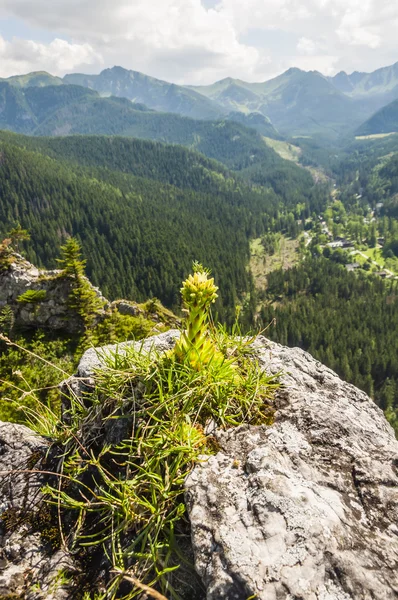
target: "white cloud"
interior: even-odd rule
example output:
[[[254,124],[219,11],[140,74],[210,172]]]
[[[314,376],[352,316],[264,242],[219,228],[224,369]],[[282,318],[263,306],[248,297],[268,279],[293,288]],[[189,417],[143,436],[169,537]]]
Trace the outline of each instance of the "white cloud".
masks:
[[[235,30],[242,33],[253,27],[259,27],[265,30],[280,28],[295,29],[301,22],[310,20],[314,13],[311,0],[307,1],[293,0],[243,0],[221,0],[217,8],[222,15],[228,20],[233,23]]]
[[[301,54],[308,55],[312,55],[316,54],[317,49],[317,45],[315,41],[312,39],[305,37],[301,37],[298,42],[297,45],[297,51]]]
[[[45,70],[55,74],[70,71],[81,65],[89,65],[95,62],[101,62],[103,58],[88,44],[73,44],[61,39],[55,39],[49,44],[38,43],[34,41],[15,38],[8,42],[0,35],[0,72],[1,76],[5,77],[18,74],[22,74],[32,71]]]
[[[197,83],[206,78],[215,78],[228,75],[233,71],[243,77],[250,73],[261,58],[257,49],[239,42],[237,33],[230,21],[217,10],[205,8],[199,0],[87,0],[28,0],[0,0],[0,10],[3,14],[21,18],[32,26],[43,28],[71,38],[80,44],[88,44],[104,56],[108,65],[117,64],[139,70],[150,69],[155,75],[162,75],[155,65],[160,64],[165,76],[173,74],[175,81],[184,78]],[[187,73],[186,59],[190,55],[193,61],[191,72]]]
[[[291,66],[323,70],[328,73],[341,68],[360,68],[369,70],[398,59],[398,45],[396,34],[398,23],[398,3],[387,0],[244,0],[219,0],[215,2],[196,0],[34,0],[0,0],[0,15],[21,19],[31,27],[49,30],[56,39],[49,44],[31,41],[14,40],[0,44],[0,75],[13,68],[29,70],[43,68],[59,74],[91,65],[91,71],[97,71],[103,66],[117,64],[178,82],[205,83],[230,75],[250,80],[264,79]],[[276,47],[275,36],[280,31],[291,40],[291,51]],[[262,31],[262,46],[250,42],[250,30]],[[273,43],[267,48],[267,39],[272,34]]]

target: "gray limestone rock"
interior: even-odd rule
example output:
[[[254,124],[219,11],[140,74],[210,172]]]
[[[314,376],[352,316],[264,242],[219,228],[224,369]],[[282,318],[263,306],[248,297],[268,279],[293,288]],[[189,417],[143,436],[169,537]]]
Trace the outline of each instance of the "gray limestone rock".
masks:
[[[41,488],[47,481],[47,475],[33,472],[41,469],[40,465],[48,449],[48,443],[25,426],[0,422],[0,598],[26,598],[26,600],[65,600],[70,597],[68,589],[64,587],[61,575],[64,571],[72,572],[77,571],[70,558],[64,551],[50,552],[42,540],[40,533],[35,526],[35,521],[44,505]]]
[[[144,315],[144,310],[137,305],[139,304],[125,300],[116,300],[111,303],[111,308],[116,309],[119,313],[123,315],[127,315],[135,317],[142,315]]]
[[[269,373],[282,373],[283,386],[276,396],[276,423],[269,428],[245,426],[217,434],[222,451],[196,467],[186,482],[186,497],[191,523],[196,568],[207,587],[207,600],[246,600],[251,597],[261,600],[390,600],[398,597],[398,443],[382,412],[367,395],[341,380],[337,375],[300,349],[289,349],[260,338],[256,343],[259,365]]]
[[[150,352],[154,351],[160,354],[173,348],[176,340],[180,335],[179,330],[170,330],[158,335],[149,337],[141,341],[136,342],[130,341],[111,345],[107,345],[100,348],[91,348],[86,351],[80,361],[78,367],[77,376],[81,378],[92,378],[98,368],[105,367],[108,358],[116,355],[125,356],[130,348],[138,349],[142,348],[144,352]]]
[[[6,306],[10,306],[13,312],[16,324],[26,327],[62,330],[72,333],[78,332],[82,326],[81,318],[68,308],[68,299],[71,289],[70,280],[60,277],[60,271],[41,271],[17,254],[17,260],[5,271],[0,271],[0,310]],[[36,303],[20,303],[17,298],[29,290],[42,291],[46,293],[44,300]],[[105,306],[107,302],[98,289],[93,287],[98,297],[103,301]]]

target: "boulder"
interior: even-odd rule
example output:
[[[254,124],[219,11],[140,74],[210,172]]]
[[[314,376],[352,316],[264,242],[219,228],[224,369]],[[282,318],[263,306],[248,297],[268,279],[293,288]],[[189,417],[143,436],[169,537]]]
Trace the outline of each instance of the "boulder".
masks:
[[[398,597],[398,443],[382,412],[366,394],[344,382],[333,372],[302,350],[283,347],[260,338],[256,343],[259,365],[269,373],[281,373],[282,385],[274,400],[277,410],[274,426],[268,427],[244,427],[216,433],[222,451],[196,467],[186,481],[186,497],[192,529],[192,538],[196,568],[206,586],[208,600],[245,600],[249,597],[264,600],[389,600]]]
[[[117,310],[121,314],[135,317],[140,316],[144,316],[144,311],[137,303],[125,300],[116,300],[111,303],[111,308]]]

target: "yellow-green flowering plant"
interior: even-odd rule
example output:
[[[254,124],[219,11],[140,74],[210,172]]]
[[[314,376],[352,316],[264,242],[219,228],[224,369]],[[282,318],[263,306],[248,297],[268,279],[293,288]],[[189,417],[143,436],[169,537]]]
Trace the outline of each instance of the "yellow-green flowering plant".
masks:
[[[206,366],[220,367],[221,365],[230,367],[229,363],[218,349],[214,340],[209,331],[209,312],[212,304],[216,301],[218,288],[210,276],[210,271],[206,269],[199,263],[195,262],[193,266],[193,273],[182,283],[181,294],[185,310],[187,311],[186,329],[182,332],[181,336],[175,347],[175,357],[181,362],[188,362],[192,368],[199,371]]]

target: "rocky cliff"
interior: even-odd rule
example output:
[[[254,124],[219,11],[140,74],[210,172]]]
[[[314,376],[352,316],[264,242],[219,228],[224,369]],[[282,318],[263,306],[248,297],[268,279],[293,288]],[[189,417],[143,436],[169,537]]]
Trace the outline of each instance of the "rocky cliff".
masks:
[[[221,451],[197,465],[185,483],[185,496],[191,523],[195,567],[206,589],[195,596],[209,600],[246,600],[253,597],[263,600],[391,600],[398,597],[398,443],[383,414],[364,393],[344,382],[333,372],[299,349],[289,349],[260,338],[256,342],[256,351],[261,367],[271,373],[280,373],[282,385],[275,397],[276,419],[271,427],[244,426],[216,433]],[[42,500],[34,476],[7,474],[10,470],[31,468],[35,451],[46,446],[45,440],[33,438],[31,432],[21,426],[3,424],[0,428],[0,507],[2,528],[0,532],[1,559],[0,596],[12,593],[31,599],[51,597],[59,570],[45,571],[31,563],[33,557],[64,561],[66,557],[54,556],[42,540],[35,539],[32,521],[21,524],[9,521],[12,508],[20,508],[21,498],[31,498],[30,511],[40,510]],[[78,392],[83,378],[92,385],[94,370],[113,349],[109,347],[100,352],[88,351],[81,362],[77,379],[67,384]],[[179,332],[173,331],[147,340],[146,347],[164,351],[172,347]],[[62,582],[58,598],[75,598]],[[47,478],[38,474],[40,484]]]
[[[0,311],[7,305],[12,309],[15,321],[18,326],[40,328],[55,330],[63,330],[73,333],[81,329],[81,319],[68,305],[68,300],[71,290],[71,280],[61,275],[61,271],[56,270],[50,271],[40,270],[17,254],[16,259],[6,270],[0,270]],[[41,293],[37,300],[32,302],[21,301],[21,296],[30,290]],[[98,289],[91,286],[105,307],[107,302]]]
[[[18,327],[25,328],[65,331],[72,334],[78,332],[82,329],[82,320],[75,310],[71,309],[69,299],[73,282],[70,278],[63,276],[60,270],[40,270],[21,256],[15,255],[16,260],[9,265],[7,269],[0,270],[0,313],[7,305],[12,310],[13,320]],[[165,307],[156,299],[150,300],[143,304],[127,300],[117,300],[110,302],[104,297],[99,289],[95,287],[85,278],[88,285],[95,293],[99,301],[99,308],[96,312],[96,322],[101,321],[115,311],[121,315],[146,318],[155,324],[159,323],[169,327],[180,325],[180,319]],[[36,301],[21,301],[24,294],[32,291],[41,294]]]

